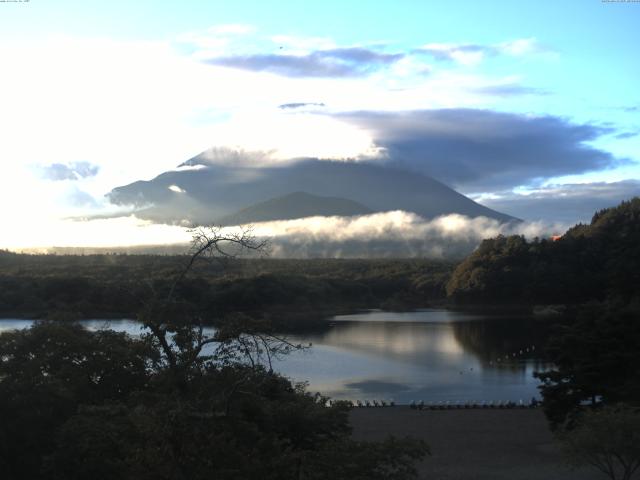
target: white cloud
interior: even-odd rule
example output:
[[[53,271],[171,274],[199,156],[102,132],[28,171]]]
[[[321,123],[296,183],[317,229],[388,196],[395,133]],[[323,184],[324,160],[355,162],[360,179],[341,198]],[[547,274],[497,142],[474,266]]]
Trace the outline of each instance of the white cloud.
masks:
[[[522,56],[536,53],[540,53],[548,51],[546,48],[542,47],[538,41],[534,37],[518,39],[501,43],[496,45],[497,49],[507,54],[514,56]]]
[[[219,145],[234,149],[269,152],[267,156],[254,159],[258,163],[266,164],[274,161],[305,157],[312,157],[332,159],[340,159],[365,155],[369,156],[378,154],[370,136],[365,130],[328,116],[297,112],[278,114],[270,110],[248,112],[239,114],[227,124],[216,129],[219,137],[225,139]],[[252,133],[247,136],[247,131]]]
[[[535,50],[535,46],[536,44],[535,39],[531,38],[525,39],[519,39],[511,41],[505,42],[499,44],[499,48],[504,52],[509,54],[518,56],[526,54],[531,52]]]
[[[255,235],[272,237],[303,236],[330,242],[340,242],[353,240],[390,239],[451,239],[480,241],[485,238],[494,237],[498,235],[522,234],[528,236],[539,236],[562,227],[560,224],[547,224],[540,222],[501,223],[497,220],[484,217],[468,217],[457,214],[443,215],[430,220],[425,219],[414,213],[399,210],[352,217],[311,217],[300,219],[266,222],[254,224]]]
[[[37,224],[24,225],[22,230],[12,230],[3,235],[0,247],[18,250],[31,250],[46,251],[53,247],[96,247],[100,248],[118,246],[129,246],[171,244],[183,244],[189,242],[191,237],[185,228],[154,224],[150,222],[146,222],[131,216],[125,217],[93,220],[89,221],[73,220],[44,220]]]
[[[257,223],[252,232],[261,237],[270,238],[273,255],[277,257],[298,256],[422,256],[434,258],[466,255],[484,239],[501,235],[523,235],[528,238],[545,237],[564,232],[569,226],[561,223],[527,222],[506,224],[484,217],[472,218],[456,214],[445,215],[429,220],[403,210],[352,217],[311,217],[302,219]]]
[[[417,256],[440,258],[452,255],[459,256],[467,254],[484,239],[500,235],[522,234],[529,238],[561,233],[566,230],[567,225],[538,222],[526,222],[515,224],[502,224],[495,220],[484,217],[471,218],[455,214],[447,215],[428,220],[410,212],[394,211],[353,217],[312,217],[300,219],[257,223],[253,226],[253,234],[270,241],[272,257],[325,256],[329,257],[352,256]],[[64,220],[25,225],[20,229],[12,230],[0,240],[0,248],[45,249],[55,246],[84,247],[109,247],[189,243],[191,236],[186,228],[155,224],[129,216],[85,221]],[[236,227],[227,227],[221,232],[234,231]]]

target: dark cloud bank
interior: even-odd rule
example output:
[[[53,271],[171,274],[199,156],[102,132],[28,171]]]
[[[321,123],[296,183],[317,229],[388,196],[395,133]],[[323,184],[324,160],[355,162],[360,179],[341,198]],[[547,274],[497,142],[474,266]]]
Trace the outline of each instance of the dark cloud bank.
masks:
[[[529,116],[485,110],[465,109],[445,109],[405,112],[358,112],[342,114],[340,118],[371,131],[376,145],[385,148],[389,163],[398,167],[421,172],[467,192],[487,192],[529,184],[551,177],[588,172],[617,166],[627,162],[587,144],[602,135],[612,133],[613,129],[587,124],[574,124],[562,118],[551,116]]]

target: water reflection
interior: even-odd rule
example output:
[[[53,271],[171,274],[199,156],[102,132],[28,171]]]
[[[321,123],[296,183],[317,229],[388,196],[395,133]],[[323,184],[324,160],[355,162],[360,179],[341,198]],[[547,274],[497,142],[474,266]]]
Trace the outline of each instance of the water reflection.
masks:
[[[408,402],[412,400],[439,401],[527,400],[534,396],[539,397],[537,389],[538,382],[531,376],[533,372],[547,367],[540,357],[541,347],[546,335],[546,328],[534,320],[518,318],[492,318],[446,311],[424,310],[415,312],[397,313],[375,311],[336,317],[334,325],[326,332],[295,337],[297,341],[313,343],[313,348],[305,355],[292,356],[278,366],[281,371],[295,379],[308,379],[312,390],[317,390],[336,398],[352,399],[379,398],[394,399],[399,402]]]
[[[514,318],[491,318],[438,310],[396,313],[375,311],[334,317],[332,326],[322,333],[289,336],[294,342],[314,344],[310,350],[290,355],[275,365],[278,370],[296,381],[308,381],[310,389],[340,399],[393,399],[400,404],[414,400],[437,401],[472,401],[527,400],[534,396],[538,398],[537,382],[532,376],[533,371],[547,368],[539,354],[547,333],[545,324],[530,319]],[[88,320],[83,322],[89,329],[109,328],[135,335],[141,333],[140,324],[132,320]],[[27,327],[33,322],[24,320],[0,320],[0,331]]]

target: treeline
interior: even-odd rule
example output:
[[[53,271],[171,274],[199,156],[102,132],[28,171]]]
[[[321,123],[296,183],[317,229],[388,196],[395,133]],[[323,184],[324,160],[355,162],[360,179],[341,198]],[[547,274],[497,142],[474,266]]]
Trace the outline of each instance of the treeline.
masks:
[[[589,301],[610,299],[627,303],[639,298],[640,276],[640,198],[635,198],[616,207],[597,212],[589,225],[578,224],[558,239],[535,239],[529,242],[522,236],[501,236],[483,241],[477,250],[460,264],[453,273],[446,287],[448,296],[457,303],[544,304],[576,304]]]
[[[385,307],[390,308],[410,308],[443,301],[445,294],[445,286],[453,267],[452,263],[418,259],[372,260],[310,259],[306,260],[233,259],[222,262],[199,262],[175,292],[179,297],[199,307],[208,322],[214,323],[230,312],[258,313],[271,316],[274,324],[285,327],[318,325],[326,314],[359,308]],[[139,256],[117,255],[66,256],[48,255],[21,255],[0,251],[0,316],[47,318],[63,316],[67,318],[101,318],[135,316],[150,295],[170,288],[172,281],[188,260],[188,256]]]

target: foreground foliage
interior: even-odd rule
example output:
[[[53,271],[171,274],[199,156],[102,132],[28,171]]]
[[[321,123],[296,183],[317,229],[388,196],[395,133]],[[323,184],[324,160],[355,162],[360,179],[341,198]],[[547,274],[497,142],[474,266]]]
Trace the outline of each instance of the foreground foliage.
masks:
[[[159,360],[162,355],[146,340],[133,339],[110,331],[90,332],[75,324],[41,321],[28,330],[0,335],[0,468],[6,479],[58,478],[63,479],[182,479],[219,478],[223,479],[410,478],[414,472],[413,462],[427,454],[426,446],[416,440],[391,440],[380,444],[351,441],[346,406],[339,403],[331,407],[325,406],[326,398],[314,396],[267,369],[237,364],[221,366],[212,362],[193,364],[178,375]]]

